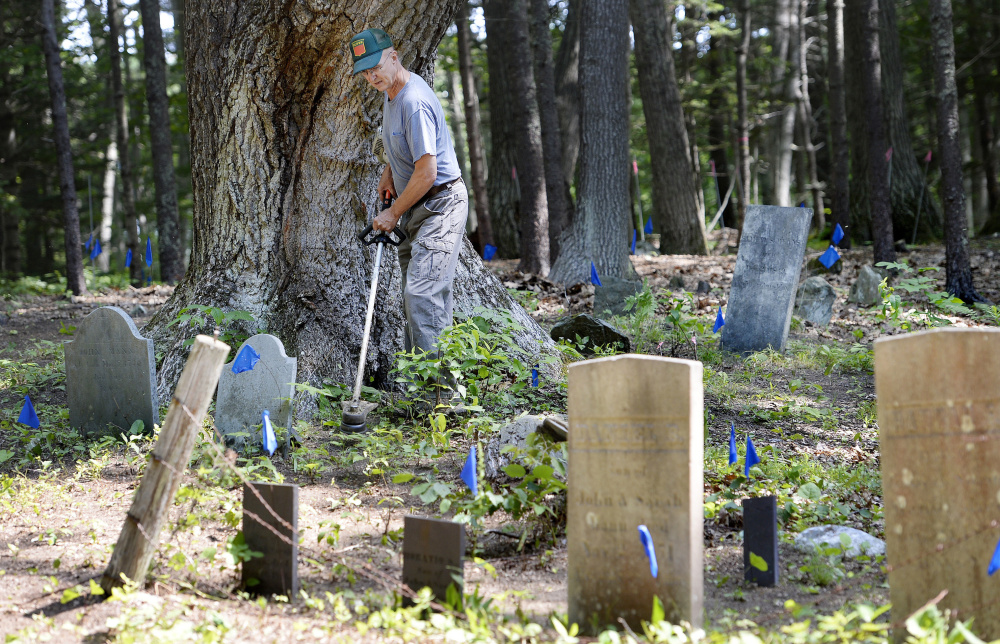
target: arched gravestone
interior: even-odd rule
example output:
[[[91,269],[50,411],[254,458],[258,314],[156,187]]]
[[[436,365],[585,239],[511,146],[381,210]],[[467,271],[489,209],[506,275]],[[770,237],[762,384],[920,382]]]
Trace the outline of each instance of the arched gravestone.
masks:
[[[142,420],[147,431],[151,432],[158,420],[158,405],[153,340],[141,337],[131,317],[119,307],[100,307],[92,312],[77,326],[73,340],[64,343],[66,375],[66,388],[71,426],[86,434],[127,432],[135,420]]]
[[[257,334],[246,340],[233,355],[233,361],[224,366],[218,385],[215,415],[215,425],[219,432],[238,445],[260,434],[257,429],[261,424],[262,411],[267,409],[273,426],[290,428],[292,411],[291,404],[297,372],[297,359],[286,355],[281,339],[269,334]],[[250,346],[260,355],[260,359],[251,370],[233,374],[232,366],[245,346]]]

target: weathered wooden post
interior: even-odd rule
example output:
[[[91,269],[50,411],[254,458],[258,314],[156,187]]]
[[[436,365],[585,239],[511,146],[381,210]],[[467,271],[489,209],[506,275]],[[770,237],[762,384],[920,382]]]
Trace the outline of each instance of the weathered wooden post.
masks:
[[[101,586],[107,592],[123,583],[121,577],[123,572],[130,580],[143,581],[156,548],[159,534],[189,461],[199,427],[207,411],[230,348],[227,344],[207,336],[198,335],[177,385],[152,456],[128,513],[110,562],[101,579]]]

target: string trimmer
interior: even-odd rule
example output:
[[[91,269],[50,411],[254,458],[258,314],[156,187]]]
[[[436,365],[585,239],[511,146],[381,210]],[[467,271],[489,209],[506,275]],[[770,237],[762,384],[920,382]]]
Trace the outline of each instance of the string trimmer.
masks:
[[[385,243],[398,246],[406,239],[406,235],[398,226],[388,234],[383,231],[373,234],[373,228],[370,223],[358,236],[364,246],[377,244],[363,336],[355,385],[352,400],[342,402],[343,409],[341,429],[347,432],[360,432],[366,429],[367,416],[377,405],[360,399],[367,351],[372,324],[383,247]],[[388,197],[382,200],[382,210],[389,208],[393,200]]]

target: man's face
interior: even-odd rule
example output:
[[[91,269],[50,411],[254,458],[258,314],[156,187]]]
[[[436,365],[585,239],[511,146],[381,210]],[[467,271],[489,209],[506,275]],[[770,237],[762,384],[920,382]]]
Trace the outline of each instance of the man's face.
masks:
[[[370,85],[379,91],[386,91],[391,86],[395,63],[395,51],[388,49],[383,51],[379,64],[362,72],[361,72]]]

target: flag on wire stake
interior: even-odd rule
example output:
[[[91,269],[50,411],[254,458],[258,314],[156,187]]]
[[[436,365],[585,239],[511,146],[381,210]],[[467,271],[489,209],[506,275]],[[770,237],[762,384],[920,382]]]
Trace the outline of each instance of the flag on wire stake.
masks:
[[[998,542],[991,559],[988,568],[988,575],[991,576],[1000,569],[1000,542]]]
[[[634,255],[636,251],[637,231],[633,230],[632,240],[631,243],[630,252]]]
[[[462,480],[469,488],[474,496],[478,496],[477,468],[476,447],[472,446],[460,476]]]
[[[840,259],[840,255],[832,244],[817,260],[829,270]]]
[[[132,251],[130,247],[127,251],[125,262],[125,267],[129,269],[132,259]]]
[[[647,234],[652,234],[653,232],[653,224],[651,218],[646,222],[646,223],[644,227],[644,233]]]
[[[591,283],[596,286],[603,286],[600,280],[595,266],[593,262],[591,262]]]
[[[715,322],[713,328],[713,333],[717,333],[725,324],[725,322],[720,304]]]
[[[749,477],[750,468],[754,465],[759,464],[761,461],[757,454],[751,438],[748,434],[747,438],[745,464],[745,476]]]
[[[833,245],[839,245],[840,241],[842,241],[845,236],[845,232],[838,222],[833,232],[831,240]]]
[[[497,247],[490,244],[485,244],[483,251],[483,257],[485,261],[491,261],[495,255],[497,251]]]
[[[650,571],[653,578],[658,577],[658,566],[652,537],[646,525],[639,525],[638,530],[641,542],[644,548],[646,555],[649,560]]]
[[[275,434],[269,418],[269,410],[264,410],[262,414],[262,431],[263,449],[270,456],[273,454],[277,447],[277,442]]]
[[[25,402],[23,406],[17,422],[26,425],[35,429],[39,429],[40,422],[29,396],[25,394]]]
[[[886,152],[885,157],[886,162],[891,161],[893,154],[893,148],[890,146]]]
[[[260,359],[261,356],[249,345],[244,345],[237,356],[233,363],[231,370],[234,374],[238,374],[244,372],[252,370]]]
[[[147,241],[145,259],[146,265],[151,268],[153,261],[153,255],[151,243],[151,237],[147,237]]]
[[[91,261],[95,260],[102,252],[102,248],[99,239],[94,241],[93,247],[91,251],[90,256]]]
[[[93,238],[93,233],[91,232],[87,242],[86,241],[85,247],[89,250],[91,247],[92,242]]]
[[[737,447],[736,446],[735,423],[731,421],[731,430],[729,440],[729,465],[733,465],[737,463],[738,459]]]
[[[531,386],[536,389],[539,385],[539,380],[538,365],[535,365],[531,371]]]
[[[924,159],[925,164],[926,163],[930,163],[932,159],[932,151],[929,150],[927,154]]]

